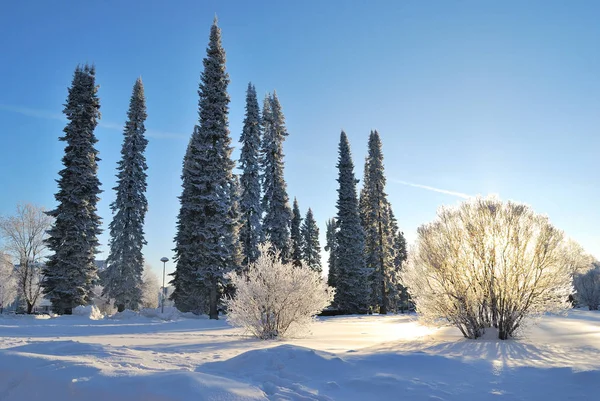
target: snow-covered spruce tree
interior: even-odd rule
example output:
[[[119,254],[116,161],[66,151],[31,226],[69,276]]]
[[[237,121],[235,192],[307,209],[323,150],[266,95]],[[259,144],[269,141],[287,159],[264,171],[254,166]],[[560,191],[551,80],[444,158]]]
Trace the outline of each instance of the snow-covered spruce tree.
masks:
[[[113,300],[117,310],[121,312],[126,309],[137,310],[142,302],[142,295],[144,263],[142,248],[146,244],[143,228],[148,205],[145,194],[146,190],[147,166],[144,154],[148,142],[145,136],[146,105],[142,80],[138,78],[134,85],[128,113],[128,120],[125,125],[121,156],[117,169],[117,186],[113,188],[116,192],[116,199],[111,205],[114,216],[109,226],[110,234],[109,246],[110,250],[107,259],[107,267],[103,279],[103,293]]]
[[[53,252],[44,269],[43,290],[51,302],[54,312],[61,314],[71,314],[74,307],[90,304],[93,287],[97,279],[97,268],[94,262],[99,243],[97,237],[101,232],[100,225],[101,218],[96,214],[100,184],[97,174],[98,151],[93,147],[97,140],[93,132],[100,117],[100,107],[95,80],[95,70],[93,66],[85,65],[76,68],[64,110],[68,123],[63,131],[65,135],[59,139],[66,142],[65,154],[62,160],[64,167],[59,173],[58,186],[59,190],[54,196],[59,205],[47,214],[55,218],[54,224],[49,231],[48,248]]]
[[[391,276],[390,270],[394,269],[393,258],[388,237],[391,233],[387,226],[390,222],[387,210],[389,204],[385,190],[386,179],[384,173],[383,158],[381,141],[377,131],[370,131],[367,160],[365,164],[365,180],[361,194],[361,218],[365,236],[365,262],[370,273],[371,293],[371,306],[376,309],[382,314],[386,314],[389,308],[389,299],[387,277]]]
[[[301,229],[302,243],[302,259],[307,267],[311,268],[311,269],[320,273],[322,272],[319,237],[319,230],[310,207],[308,210]]]
[[[385,211],[386,215],[386,224],[384,228],[384,237],[385,241],[384,246],[385,251],[391,256],[391,264],[385,271],[385,275],[388,304],[388,310],[395,313],[399,310],[405,310],[408,306],[408,300],[407,293],[404,287],[401,283],[401,275],[403,264],[407,258],[406,241],[403,234],[399,229],[398,224],[393,212],[390,204],[388,204]]]
[[[304,244],[303,242],[304,238],[301,231],[302,221],[303,219],[300,212],[298,203],[296,198],[294,198],[292,213],[291,228],[290,233],[292,254],[291,257],[291,261],[294,266],[301,266],[303,262],[303,248]]]
[[[172,283],[176,287],[172,297],[180,311],[185,311],[208,312],[210,319],[218,319],[218,306],[221,294],[227,283],[224,275],[240,266],[239,235],[235,209],[236,197],[236,184],[232,171],[235,163],[230,159],[232,150],[228,127],[228,111],[229,97],[227,91],[229,79],[225,69],[225,52],[221,44],[221,32],[215,19],[211,28],[207,55],[203,61],[204,67],[199,88],[199,124],[195,129],[187,149],[182,176],[183,190],[177,228],[175,253],[176,269]]]
[[[240,240],[243,251],[243,266],[247,266],[258,258],[258,246],[262,239],[261,216],[262,218],[260,175],[260,151],[261,141],[260,112],[255,87],[249,82],[246,99],[246,112],[242,134],[240,140],[242,144],[240,156],[240,167],[243,171],[240,180],[241,189],[240,210],[241,215]]]
[[[193,221],[194,215],[194,207],[183,207],[183,205],[192,205],[194,201],[193,196],[192,173],[199,174],[192,156],[193,145],[199,142],[199,128],[196,124],[184,157],[182,171],[182,193],[179,198],[181,205],[177,221],[177,229],[175,239],[176,246],[175,251],[177,259],[176,268],[172,274],[173,278],[170,282],[173,286],[173,291],[170,296],[178,310],[185,312],[192,312],[198,314],[205,313],[208,309],[208,291],[203,287],[203,283],[198,280],[196,267],[200,256],[194,252],[193,241],[197,240],[194,234],[195,225]]]
[[[330,304],[333,298],[334,289],[328,286],[321,277],[320,273],[311,269],[304,265],[297,267],[289,263],[283,263],[278,250],[273,251],[269,243],[260,244],[260,257],[249,267],[248,272],[241,275],[230,273],[229,277],[236,290],[235,298],[228,297],[224,300],[228,309],[227,319],[233,325],[243,327],[250,331],[253,335],[261,339],[271,339],[289,337],[304,329],[313,322],[315,316]]]
[[[270,242],[274,248],[279,250],[283,261],[288,261],[291,257],[290,229],[292,214],[284,178],[283,141],[288,134],[285,127],[285,122],[280,103],[276,93],[271,96],[267,95],[264,102],[262,123],[263,129],[263,137],[261,149],[261,157],[263,172],[263,196],[262,205],[264,213],[263,230],[266,240]]]
[[[356,187],[357,181],[354,174],[354,165],[352,160],[349,142],[346,134],[342,131],[340,136],[339,153],[337,166],[338,170],[338,195],[335,240],[335,282],[336,286],[335,307],[348,314],[364,312],[367,308],[368,291],[365,268],[364,249],[364,233],[361,225],[358,207],[358,200]]]
[[[336,222],[333,217],[326,222],[326,245],[324,249],[328,252],[328,285],[335,288],[336,286],[336,263],[335,259],[336,251]]]
[[[535,214],[531,208],[525,205],[512,202],[503,202],[495,197],[471,199],[454,208],[441,207],[436,220],[418,228],[416,245],[409,253],[409,262],[402,273],[402,279],[416,305],[421,318],[427,322],[443,319],[460,329],[466,338],[478,338],[491,326],[498,331],[498,337],[503,340],[512,337],[526,318],[571,308],[567,298],[572,290],[572,279],[567,267],[567,258],[563,250],[564,234],[551,225],[547,217]]]

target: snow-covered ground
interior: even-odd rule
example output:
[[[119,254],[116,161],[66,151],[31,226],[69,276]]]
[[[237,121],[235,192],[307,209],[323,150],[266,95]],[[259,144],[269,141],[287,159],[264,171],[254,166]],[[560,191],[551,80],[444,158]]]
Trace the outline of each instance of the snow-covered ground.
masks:
[[[171,400],[523,400],[600,400],[600,313],[573,310],[567,317],[548,316],[526,331],[521,339],[501,342],[494,339],[464,340],[458,331],[452,328],[432,329],[419,325],[414,316],[360,316],[321,318],[305,338],[287,341],[264,342],[250,338],[240,330],[229,327],[225,321],[184,318],[168,321],[137,316],[125,316],[121,319],[92,320],[84,316],[65,316],[54,318],[19,316],[0,316],[0,401],[141,400],[148,401]]]

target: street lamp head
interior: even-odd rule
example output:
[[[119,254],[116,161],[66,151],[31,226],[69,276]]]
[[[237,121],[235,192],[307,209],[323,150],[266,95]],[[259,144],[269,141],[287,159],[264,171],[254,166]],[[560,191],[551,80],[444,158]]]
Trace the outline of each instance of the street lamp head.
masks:
[[[165,263],[170,260],[166,257],[162,257],[160,260],[161,262]]]

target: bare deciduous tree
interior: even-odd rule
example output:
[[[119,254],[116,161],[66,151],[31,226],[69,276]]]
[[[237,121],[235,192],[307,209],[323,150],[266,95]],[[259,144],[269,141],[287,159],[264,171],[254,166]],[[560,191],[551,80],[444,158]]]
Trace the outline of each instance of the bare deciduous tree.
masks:
[[[53,221],[52,217],[45,214],[44,208],[31,204],[18,204],[15,215],[0,217],[0,234],[3,239],[6,250],[18,264],[16,271],[16,277],[19,295],[27,305],[27,313],[32,313],[33,309],[41,294],[41,284],[43,279],[41,265],[46,253],[47,248],[45,243],[46,233]]]
[[[408,288],[424,320],[434,321],[444,319],[459,328],[466,338],[476,338],[482,335],[486,328],[495,327],[501,340],[513,336],[526,317],[538,315],[550,311],[560,311],[569,307],[568,298],[572,291],[572,279],[563,234],[550,224],[547,217],[535,214],[528,206],[511,202],[502,202],[495,197],[471,199],[454,208],[440,208],[437,221],[421,226],[418,230],[418,239],[410,257],[410,261],[404,273],[403,282]]]
[[[16,276],[14,271],[14,267],[8,255],[0,252],[0,314],[3,313],[5,307],[11,304],[16,299],[17,293]]]

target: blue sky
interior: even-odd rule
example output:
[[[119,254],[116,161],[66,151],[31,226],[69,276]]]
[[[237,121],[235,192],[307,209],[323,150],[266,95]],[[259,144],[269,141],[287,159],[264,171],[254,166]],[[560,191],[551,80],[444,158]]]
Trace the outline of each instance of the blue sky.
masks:
[[[297,197],[303,214],[311,206],[324,237],[325,221],[335,215],[337,146],[341,128],[348,133],[359,179],[362,172],[369,130],[378,129],[382,137],[389,197],[408,240],[414,240],[417,226],[432,220],[439,205],[459,203],[462,195],[490,194],[528,203],[600,259],[600,49],[597,40],[600,36],[600,3],[593,1],[562,2],[394,1],[312,1],[296,2],[196,1],[8,2],[0,16],[0,214],[11,213],[18,201],[33,202],[48,208],[55,207],[54,195],[64,144],[57,140],[65,123],[60,114],[76,64],[91,62],[96,64],[103,121],[96,131],[101,160],[98,170],[104,192],[98,207],[106,228],[111,219],[110,210],[125,118],[132,87],[138,75],[144,80],[148,107],[148,201],[145,257],[158,273],[160,256],[172,256],[183,153],[197,118],[197,88],[212,18],[217,13],[227,54],[231,96],[230,129],[236,146],[241,131],[246,85],[252,80],[261,98],[269,91],[277,90],[286,117],[289,136],[284,146],[289,197]],[[106,233],[100,238],[105,252],[108,239]]]

